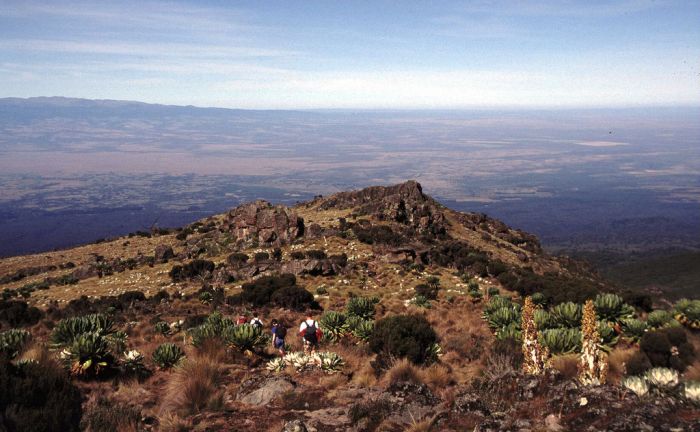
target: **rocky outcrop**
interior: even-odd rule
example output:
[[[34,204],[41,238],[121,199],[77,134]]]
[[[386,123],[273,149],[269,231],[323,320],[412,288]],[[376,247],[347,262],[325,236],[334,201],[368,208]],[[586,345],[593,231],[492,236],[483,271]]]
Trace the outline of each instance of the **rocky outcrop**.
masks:
[[[252,203],[245,204],[232,210],[227,214],[224,226],[225,230],[232,233],[239,241],[250,242],[256,242],[261,245],[272,246],[280,246],[291,242],[304,235],[304,220],[285,206],[275,206],[265,201],[260,200]]]
[[[356,208],[356,215],[370,215],[380,220],[388,220],[404,224],[415,228],[422,232],[431,231],[436,233],[444,231],[445,219],[438,203],[423,193],[421,185],[415,181],[408,181],[401,184],[386,187],[380,186],[366,188],[358,191],[342,192],[324,199],[319,206],[319,210]]]

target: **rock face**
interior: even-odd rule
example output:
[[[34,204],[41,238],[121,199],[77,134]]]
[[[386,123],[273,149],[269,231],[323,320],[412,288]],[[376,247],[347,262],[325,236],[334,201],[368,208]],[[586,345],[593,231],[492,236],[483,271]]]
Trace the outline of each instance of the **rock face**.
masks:
[[[358,191],[344,192],[339,193],[325,199],[319,207],[320,210],[335,208],[342,209],[356,207],[358,215],[371,215],[380,220],[388,220],[401,223],[415,228],[421,231],[431,231],[435,232],[444,230],[445,219],[436,202],[429,197],[423,194],[421,185],[415,181],[408,181],[402,184],[386,187],[379,186],[366,188]]]
[[[257,242],[262,245],[273,246],[280,246],[291,242],[304,235],[304,220],[285,206],[274,206],[268,202],[260,200],[242,205],[230,211],[227,215],[225,223],[225,229],[234,234],[239,241],[250,242]]]

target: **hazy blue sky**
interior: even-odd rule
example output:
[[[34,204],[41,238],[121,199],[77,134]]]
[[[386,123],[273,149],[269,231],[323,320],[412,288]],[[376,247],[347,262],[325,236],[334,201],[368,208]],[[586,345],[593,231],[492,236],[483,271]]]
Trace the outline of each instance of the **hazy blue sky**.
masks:
[[[170,1],[65,1],[0,0],[0,97],[58,95],[75,97],[123,99],[163,103],[252,108],[341,107],[364,108],[435,108],[485,106],[603,106],[700,104],[700,1],[627,0],[611,1],[379,1]]]

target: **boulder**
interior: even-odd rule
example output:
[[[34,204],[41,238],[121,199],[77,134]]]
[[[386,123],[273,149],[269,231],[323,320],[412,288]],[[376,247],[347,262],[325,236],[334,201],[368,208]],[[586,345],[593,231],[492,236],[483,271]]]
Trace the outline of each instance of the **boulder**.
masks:
[[[175,257],[175,255],[172,247],[164,244],[159,244],[155,249],[154,256],[155,254],[155,261],[159,263],[166,263],[171,259]]]
[[[260,406],[266,405],[284,393],[294,390],[294,384],[283,378],[279,378],[275,377],[262,382],[258,388],[240,397],[239,400],[244,403],[251,405]]]

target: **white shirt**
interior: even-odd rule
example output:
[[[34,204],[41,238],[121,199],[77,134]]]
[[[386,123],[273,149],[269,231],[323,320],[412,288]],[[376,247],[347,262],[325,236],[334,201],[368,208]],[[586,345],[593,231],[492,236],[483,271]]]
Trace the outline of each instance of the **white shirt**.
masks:
[[[251,318],[250,324],[253,325],[260,324],[258,325],[262,326],[264,325],[261,319],[257,318],[253,318],[252,320]]]
[[[318,328],[318,325],[315,320],[311,319],[312,320],[305,320],[305,321],[301,323],[299,331],[300,333],[305,331],[307,327],[312,326],[316,326],[314,327]]]

